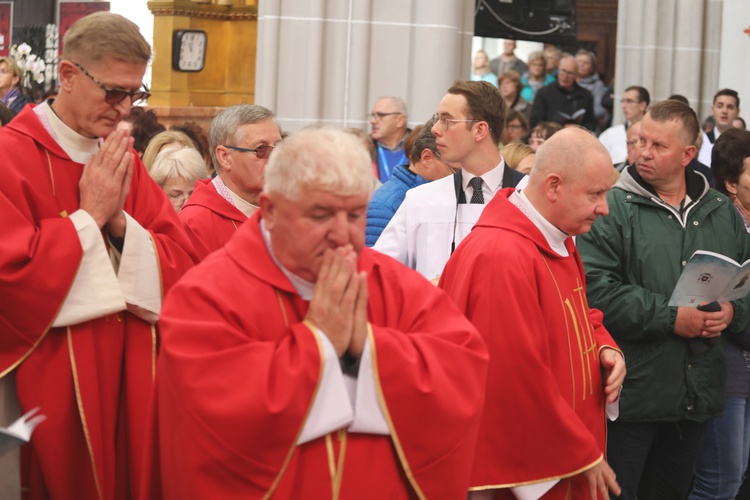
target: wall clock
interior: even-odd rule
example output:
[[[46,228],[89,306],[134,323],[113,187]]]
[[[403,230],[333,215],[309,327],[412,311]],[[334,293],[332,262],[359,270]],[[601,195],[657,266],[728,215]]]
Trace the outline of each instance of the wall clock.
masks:
[[[207,40],[207,35],[205,31],[199,30],[178,30],[173,33],[172,56],[172,66],[174,70],[185,72],[199,72],[204,68],[205,63]]]

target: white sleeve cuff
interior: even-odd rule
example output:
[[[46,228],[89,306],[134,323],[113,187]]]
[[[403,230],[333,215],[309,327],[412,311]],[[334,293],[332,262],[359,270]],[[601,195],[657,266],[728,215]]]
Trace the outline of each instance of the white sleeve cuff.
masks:
[[[353,433],[364,433],[386,435],[390,435],[390,430],[386,421],[380,405],[375,384],[370,341],[369,336],[365,343],[361,359],[357,381],[356,397],[354,405],[354,420],[348,430]]]
[[[346,387],[336,351],[327,336],[317,329],[311,329],[322,345],[324,353],[322,376],[309,414],[297,443],[299,445],[313,440],[349,425],[353,420],[353,408]]]
[[[162,303],[162,293],[161,274],[154,244],[150,233],[128,214],[124,212],[126,221],[126,235],[117,276],[122,293],[130,311],[145,320],[154,324],[158,318]]]
[[[69,216],[77,231],[83,253],[79,268],[65,300],[58,314],[52,324],[53,327],[62,327],[81,323],[99,317],[125,310],[126,306],[124,298],[121,293],[114,270],[112,266],[102,234],[95,221],[86,211],[79,209]]]

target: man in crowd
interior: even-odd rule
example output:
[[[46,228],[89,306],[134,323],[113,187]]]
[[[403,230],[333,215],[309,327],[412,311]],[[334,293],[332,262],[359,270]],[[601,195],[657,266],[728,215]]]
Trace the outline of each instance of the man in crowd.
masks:
[[[484,390],[488,354],[479,334],[445,294],[396,262],[364,246],[365,213],[372,188],[371,159],[356,137],[331,129],[307,129],[294,134],[279,145],[267,167],[259,209],[221,250],[214,253],[178,284],[167,299],[162,317],[164,335],[157,377],[157,407],[164,497],[169,498],[307,498],[458,498],[466,494]]]
[[[622,393],[618,421],[608,423],[608,458],[622,488],[622,499],[686,498],[707,420],[722,413],[726,374],[726,357],[722,344],[708,339],[745,330],[749,322],[747,299],[721,303],[719,312],[705,312],[695,307],[669,306],[670,298],[684,266],[695,250],[715,251],[742,263],[750,257],[750,244],[742,219],[728,198],[710,189],[705,179],[687,167],[695,154],[699,123],[694,111],[682,102],[668,99],[651,106],[641,122],[638,158],[635,165],[627,167],[607,197],[610,214],[597,220],[589,233],[579,236],[577,243],[586,271],[589,303],[604,312],[604,324],[624,353],[629,367]]]
[[[397,97],[381,97],[376,102],[370,115],[371,137],[376,150],[377,162],[377,169],[376,176],[383,184],[390,178],[396,166],[409,164],[404,149],[404,141],[409,131],[407,124],[407,110],[405,102]]]
[[[538,149],[527,187],[522,190],[506,189],[498,193],[482,214],[476,226],[448,262],[440,284],[475,325],[486,340],[491,359],[483,418],[473,467],[470,498],[540,498],[596,498],[595,491],[606,497],[608,487],[618,492],[614,474],[604,458],[606,437],[605,404],[616,402],[626,371],[623,357],[602,323],[602,313],[586,305],[584,270],[572,238],[588,231],[595,219],[608,213],[605,195],[612,183],[612,167],[607,152],[590,132],[577,128],[562,129]]]
[[[630,139],[628,129],[634,123],[642,119],[646,109],[650,103],[650,96],[648,90],[643,87],[637,86],[630,86],[625,91],[621,100],[623,113],[625,118],[625,123],[613,126],[604,131],[598,138],[606,148],[610,154],[613,164],[616,165],[626,161],[629,152],[628,145]],[[633,135],[638,136],[637,130]]]
[[[519,75],[523,75],[527,70],[527,64],[516,56],[514,52],[517,45],[515,40],[507,39],[503,43],[503,53],[499,56],[493,59],[490,63],[490,68],[495,75],[500,75],[506,73],[511,70],[516,71]]]
[[[637,120],[630,125],[627,130],[626,144],[627,150],[627,158],[622,162],[615,165],[616,171],[621,172],[630,165],[634,165],[640,155],[639,140],[641,121]]]
[[[593,98],[591,92],[580,86],[576,80],[578,76],[578,65],[574,56],[568,54],[562,57],[559,64],[559,70],[556,82],[543,87],[538,91],[531,110],[530,124],[532,128],[542,121],[549,121],[560,123],[573,121],[592,131],[596,130],[597,124],[593,109]]]
[[[487,82],[458,80],[449,90],[440,103],[432,131],[436,138],[437,147],[443,161],[462,169],[455,174],[408,191],[404,201],[376,243],[375,249],[393,257],[431,280],[439,276],[454,249],[469,232],[484,207],[500,188],[514,186],[525,176],[514,170],[506,167],[499,153],[498,146],[505,122],[506,106],[499,90]]]
[[[271,111],[259,105],[240,104],[228,108],[215,117],[209,130],[209,140],[211,159],[218,176],[197,183],[194,192],[183,207],[180,216],[201,258],[223,246],[237,230],[240,225],[258,209],[258,199],[262,188],[264,168],[273,149],[281,140],[280,129]]]
[[[367,214],[366,245],[372,247],[403,201],[407,191],[424,183],[442,178],[455,172],[453,168],[441,160],[434,137],[431,130],[436,121],[433,117],[425,125],[414,129],[406,139],[406,150],[410,152],[409,165],[398,166],[393,170],[391,178],[379,188],[375,192],[368,206]]]
[[[74,23],[65,35],[59,69],[60,91],[54,102],[25,107],[12,123],[0,130],[0,155],[4,177],[0,190],[0,210],[3,214],[3,250],[0,254],[0,320],[3,325],[0,373],[4,384],[15,381],[20,408],[25,412],[38,407],[48,418],[37,427],[23,455],[21,484],[29,498],[126,498],[140,488],[145,441],[145,423],[151,398],[156,342],[155,323],[160,313],[163,295],[194,261],[192,246],[164,192],[151,179],[133,149],[133,139],[115,127],[133,105],[149,96],[141,83],[152,51],[134,23],[112,13],[96,13]]]
[[[715,94],[711,111],[715,124],[713,128],[707,132],[702,132],[703,138],[703,142],[698,155],[698,160],[709,167],[711,166],[711,152],[716,139],[720,136],[720,134],[733,127],[734,120],[738,118],[740,113],[740,101],[738,93],[734,90],[730,89],[722,89]]]

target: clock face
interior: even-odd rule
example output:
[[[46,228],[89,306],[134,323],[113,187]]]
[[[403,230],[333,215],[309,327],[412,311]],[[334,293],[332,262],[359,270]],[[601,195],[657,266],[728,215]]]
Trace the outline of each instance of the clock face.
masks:
[[[178,71],[195,72],[201,71],[205,64],[205,60],[207,40],[207,35],[204,31],[192,30],[181,30],[175,32],[173,43],[173,68]]]

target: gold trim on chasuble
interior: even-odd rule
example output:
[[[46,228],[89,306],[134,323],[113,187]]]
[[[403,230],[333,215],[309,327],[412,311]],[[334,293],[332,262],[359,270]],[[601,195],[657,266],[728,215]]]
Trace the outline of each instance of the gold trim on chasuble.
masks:
[[[99,482],[98,472],[97,470],[93,447],[91,443],[90,435],[87,422],[81,394],[74,351],[73,349],[70,326],[66,327],[69,353],[75,389],[76,400],[87,445],[91,461],[95,483],[99,499],[104,500]]]
[[[581,366],[582,400],[586,401],[587,391],[587,380],[588,382],[588,394],[593,394],[593,375],[591,371],[590,363],[587,363],[587,358],[591,355],[597,356],[598,352],[590,322],[587,315],[580,319],[569,297],[564,299],[556,279],[547,260],[540,251],[541,256],[557,290],[565,320],[567,338],[568,342],[573,394],[572,403],[573,410],[576,410],[576,387],[574,377],[574,356],[570,338],[569,319],[573,324],[575,331]],[[579,295],[582,310],[584,314],[589,308],[583,292],[583,286],[578,275],[576,281],[577,287],[572,291]],[[585,324],[586,328],[578,327]]]
[[[72,287],[72,282],[71,286],[66,293],[66,295],[52,319],[42,334],[34,343],[16,362],[12,364],[5,370],[0,373],[0,378],[2,378],[19,366],[24,361],[25,361],[38,346],[47,335],[51,329],[55,319],[59,314],[66,301]],[[45,148],[45,152],[47,156],[49,172],[50,173],[52,194],[56,199],[56,191],[49,152]],[[67,212],[63,209],[60,213],[61,217],[67,217]],[[80,269],[81,263],[80,260],[76,271],[76,276]]]
[[[590,322],[587,315],[583,316],[587,329],[578,328],[581,321],[572,304],[570,298],[563,299],[559,286],[546,258],[540,251],[541,256],[557,290],[561,308],[565,318],[566,334],[568,344],[573,395],[572,407],[575,411],[576,395],[574,373],[574,359],[568,323],[568,314],[574,325],[582,370],[582,382],[584,389],[582,396],[584,401],[586,398],[586,379],[588,374],[589,394],[593,392],[593,385],[590,367],[585,361],[590,354],[598,355]],[[605,459],[602,454],[597,460],[588,465],[566,474],[524,482],[508,484],[486,485],[469,488],[469,491],[480,491],[494,489],[503,489],[531,485],[554,480],[566,480],[593,467]],[[572,291],[578,293],[581,306],[583,312],[588,311],[588,306],[580,279],[576,277],[577,288]],[[566,497],[572,499],[571,484],[567,483]]]
[[[317,335],[313,332],[314,328],[310,323],[303,321],[315,339],[317,344],[320,358],[320,366],[318,378],[310,403],[300,427],[283,463],[279,472],[268,491],[264,496],[264,500],[269,499],[278,485],[297,447],[297,443],[304,428],[304,424],[309,416],[314,402],[320,387],[323,376],[325,357],[323,346]],[[289,320],[281,293],[279,289],[274,287],[274,290],[278,300],[285,327],[288,330],[290,326]],[[341,455],[342,459],[341,464],[343,470],[343,457],[344,445],[342,442]]]
[[[368,336],[372,359],[373,378],[375,383],[376,391],[382,412],[389,428],[391,438],[405,474],[418,497],[422,500],[426,498],[413,475],[411,468],[409,465],[390,415],[386,402],[380,381],[377,359],[377,354],[371,325],[368,321]]]

